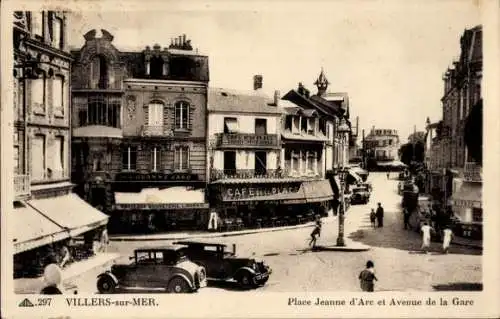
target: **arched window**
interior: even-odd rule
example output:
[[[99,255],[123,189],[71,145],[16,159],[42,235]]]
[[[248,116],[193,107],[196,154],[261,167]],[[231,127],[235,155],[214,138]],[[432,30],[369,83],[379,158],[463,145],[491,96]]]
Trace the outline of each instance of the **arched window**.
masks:
[[[180,101],[176,103],[175,104],[175,129],[188,129],[189,115],[189,103],[185,101]]]
[[[108,67],[106,58],[102,55],[96,55],[93,59],[91,65],[91,88],[107,89],[108,85]]]

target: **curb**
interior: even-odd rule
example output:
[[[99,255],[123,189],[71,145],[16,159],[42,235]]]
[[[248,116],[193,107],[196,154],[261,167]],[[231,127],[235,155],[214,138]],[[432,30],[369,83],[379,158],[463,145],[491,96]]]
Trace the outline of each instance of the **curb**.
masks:
[[[312,250],[315,251],[333,251],[352,252],[360,252],[367,251],[371,249],[371,247],[367,246],[357,246],[359,247],[346,245],[347,246],[342,247],[336,246],[315,246],[317,247]]]
[[[204,234],[188,235],[177,237],[163,236],[165,237],[157,236],[159,237],[137,236],[109,236],[110,241],[146,241],[175,240],[181,240],[199,238],[211,238],[232,237],[260,233],[274,232],[290,230],[305,228],[314,226],[312,222],[310,223],[292,226],[288,226],[271,228],[263,228],[245,231],[235,232],[210,233]],[[328,223],[332,221],[328,221],[324,223]]]

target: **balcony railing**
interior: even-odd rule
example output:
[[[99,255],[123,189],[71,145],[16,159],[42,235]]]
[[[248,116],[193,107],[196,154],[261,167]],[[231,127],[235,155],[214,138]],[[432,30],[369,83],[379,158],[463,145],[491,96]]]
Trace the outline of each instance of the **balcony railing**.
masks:
[[[470,182],[482,182],[482,168],[480,164],[473,162],[467,162],[465,163],[464,176],[464,180]]]
[[[31,190],[30,185],[31,181],[29,175],[15,175],[14,178],[14,185],[15,197],[28,196],[31,194]]]
[[[221,133],[217,135],[217,147],[235,147],[242,148],[249,147],[272,148],[280,147],[279,143],[278,134],[263,134],[263,135],[243,133]]]
[[[164,126],[159,125],[159,126],[148,125],[144,125],[142,126],[141,135],[144,136],[172,136],[172,131]]]

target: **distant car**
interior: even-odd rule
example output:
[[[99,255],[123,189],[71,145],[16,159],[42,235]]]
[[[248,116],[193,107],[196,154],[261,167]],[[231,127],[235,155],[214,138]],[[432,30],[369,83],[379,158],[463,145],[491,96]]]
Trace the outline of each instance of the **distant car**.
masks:
[[[359,186],[352,188],[351,204],[359,204],[357,203],[365,204],[369,202],[370,195],[370,191],[366,185],[359,185]]]
[[[99,275],[97,282],[97,288],[100,293],[113,293],[117,290],[130,289],[156,289],[160,288],[170,293],[183,293],[194,292],[201,288],[206,286],[207,282],[205,268],[191,261],[185,256],[180,247],[170,247],[146,248],[134,250],[134,256],[128,258],[133,262],[126,264],[117,264],[112,266],[111,269]]]
[[[226,250],[227,245],[219,243],[213,243],[190,241],[180,241],[173,244],[186,246],[182,251],[193,261],[204,267],[207,272],[207,278],[211,280],[234,281],[238,282],[241,287],[246,289],[251,288],[255,288],[266,283],[269,277],[272,272],[271,268],[262,261],[257,261],[253,258],[236,257],[235,244],[232,252]]]

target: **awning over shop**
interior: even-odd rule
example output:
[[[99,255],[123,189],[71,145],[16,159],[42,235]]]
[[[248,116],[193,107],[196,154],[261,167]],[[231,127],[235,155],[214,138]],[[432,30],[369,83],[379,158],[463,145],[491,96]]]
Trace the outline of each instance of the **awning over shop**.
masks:
[[[362,183],[363,181],[362,179],[354,170],[350,169],[348,171],[348,177],[347,182],[351,184]]]
[[[30,206],[23,203],[16,204],[12,211],[13,215],[11,219],[13,226],[12,228],[14,233],[13,239],[14,247],[14,253],[16,254],[68,238],[70,236],[69,232],[53,221],[43,215]]]
[[[180,186],[178,187],[172,187],[164,189],[154,188],[147,188],[138,193],[125,193],[115,192],[115,209],[122,210],[151,209],[208,209],[209,205],[205,201],[205,191],[202,189],[192,189]]]
[[[76,194],[71,193],[71,194],[43,199],[32,200],[27,202],[27,204],[68,231],[70,236],[74,237],[96,228],[107,224],[109,217],[87,203]]]
[[[310,203],[315,202],[320,202],[333,200],[334,195],[330,184],[328,180],[322,180],[318,181],[307,181],[302,184],[306,198],[306,202]]]
[[[451,197],[451,202],[454,206],[458,207],[477,208],[482,208],[482,184],[478,183],[470,183],[464,182],[458,191],[454,193]]]
[[[226,189],[222,197],[223,202],[233,202],[237,203],[246,202],[278,202],[282,204],[303,204],[333,200],[333,192],[330,184],[328,180],[317,180],[313,181],[307,181],[301,182],[299,186],[282,185],[281,187],[264,188],[260,188],[257,186],[248,187],[230,188]]]

